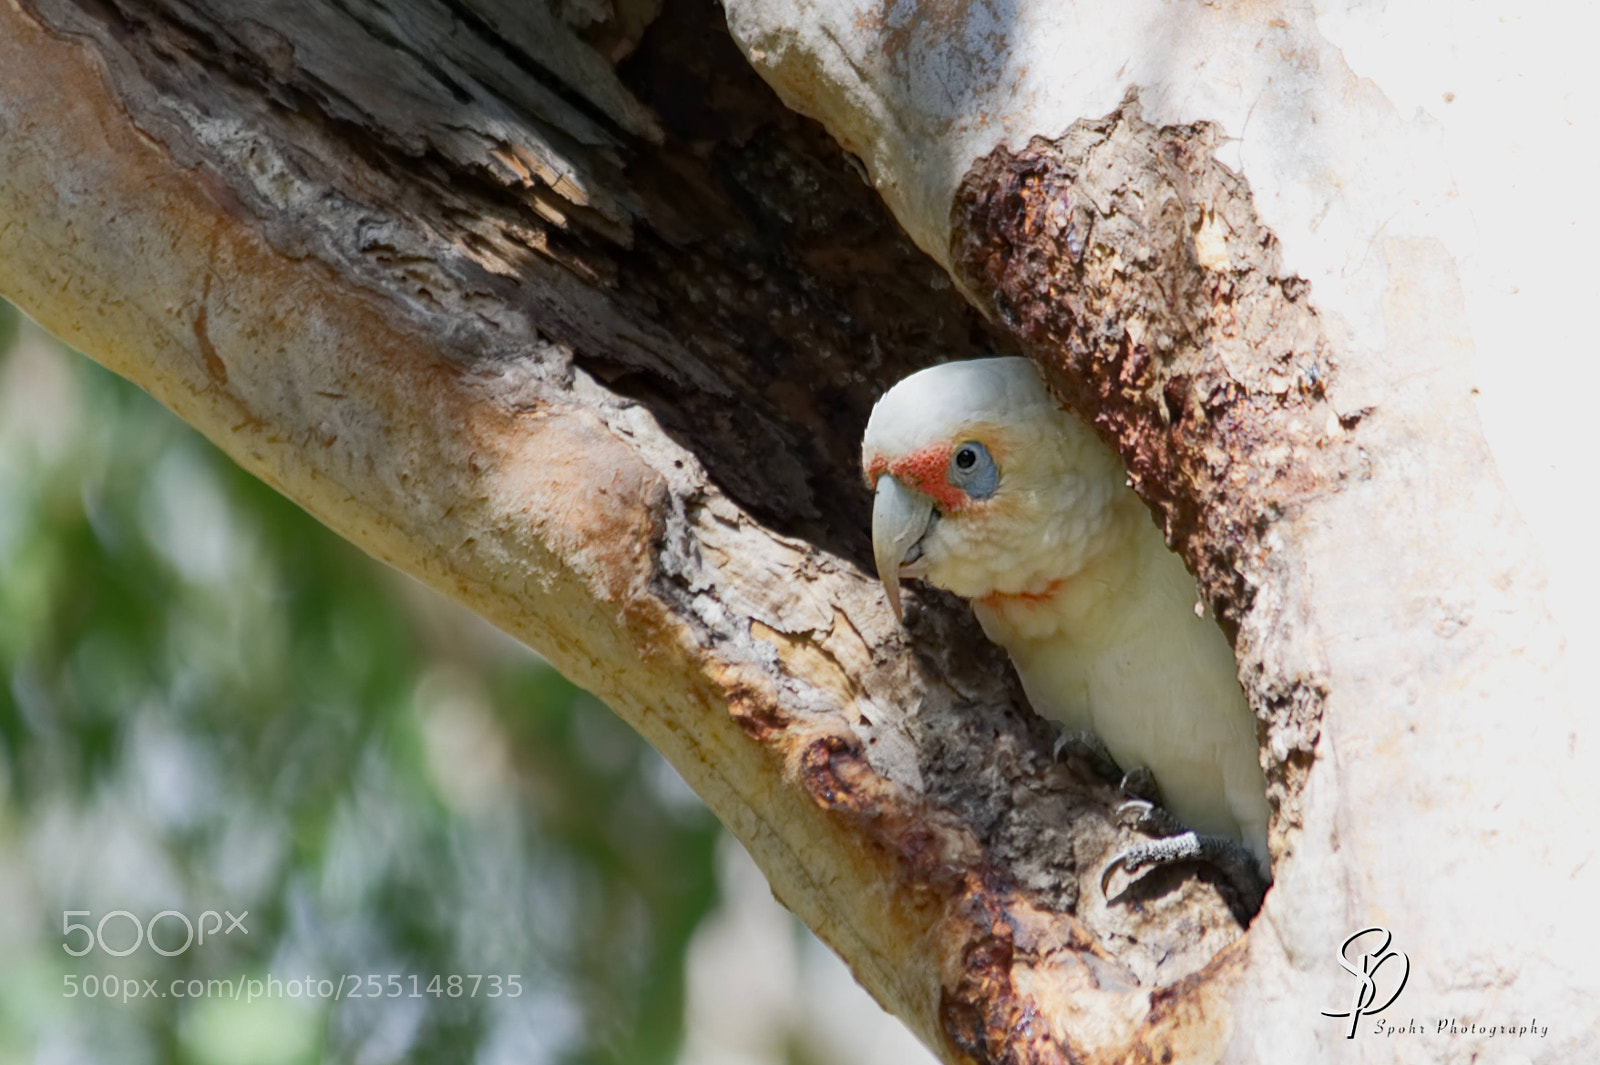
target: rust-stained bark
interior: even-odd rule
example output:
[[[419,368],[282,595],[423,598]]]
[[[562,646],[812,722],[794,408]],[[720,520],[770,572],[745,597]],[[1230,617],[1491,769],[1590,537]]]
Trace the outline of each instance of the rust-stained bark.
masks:
[[[1360,462],[1350,433],[1360,415],[1339,417],[1327,395],[1337,371],[1305,281],[1283,271],[1275,238],[1258,219],[1246,184],[1214,157],[1216,131],[1205,125],[1159,128],[1142,121],[1135,98],[1106,118],[1079,122],[1056,142],[1036,137],[1019,153],[999,149],[968,173],[953,212],[952,260],[964,282],[1048,370],[1058,394],[1096,425],[1125,458],[1131,483],[1162,522],[1169,544],[1185,558],[1226,632],[1237,638],[1275,564],[1267,537],[1311,500],[1333,492]],[[1270,630],[1270,619],[1257,618],[1237,647],[1263,731],[1272,730],[1280,756],[1268,765],[1276,853],[1297,821],[1296,798],[1317,737],[1323,685],[1315,674],[1268,682],[1253,635]]]
[[[1210,873],[1176,868],[1147,876],[1110,903],[1099,896],[1098,870],[1125,840],[1109,819],[1119,794],[1091,765],[1053,757],[1051,730],[1026,710],[1004,660],[956,603],[936,594],[914,595],[908,632],[894,625],[871,574],[855,449],[873,398],[909,370],[1005,344],[901,235],[849,160],[814,126],[785,111],[743,64],[708,3],[668,0],[659,16],[569,27],[535,3],[322,3],[313,0],[0,0],[0,289],[54,330],[145,387],[254,471],[360,545],[487,615],[598,693],[664,753],[750,849],[782,898],[845,957],[866,987],[949,1061],[1206,1060],[1233,1023],[1217,998],[1238,966],[1242,929]],[[1195,502],[1235,490],[1227,463],[1206,465],[1201,418],[1297,420],[1315,414],[1315,382],[1219,394],[1221,375],[1162,376],[1157,360],[1240,306],[1254,267],[1183,296],[1197,324],[1182,334],[1154,313],[1141,343],[1084,331],[1125,296],[1060,314],[1013,296],[1004,314],[1044,322],[1025,337],[1066,336],[1082,381],[1106,379],[1103,352],[1132,368],[1126,396],[1084,391],[1073,399],[1107,403],[1107,423],[1230,619],[1249,606],[1210,527]],[[1146,138],[1156,171],[1229,189],[1170,133],[1151,134],[1124,118],[1094,136]],[[1001,293],[1029,276],[1000,261],[972,272]],[[1036,186],[995,173],[984,186],[1026,202]],[[1171,262],[1151,260],[1138,299],[1155,300]],[[1159,216],[1174,234],[1192,224],[1183,196]],[[1270,481],[1256,495],[1293,505],[1294,483]],[[1164,409],[1181,429],[1170,446],[1153,430]],[[1062,182],[1050,148],[1037,165],[1045,183]],[[1229,226],[1249,222],[1208,191]]]

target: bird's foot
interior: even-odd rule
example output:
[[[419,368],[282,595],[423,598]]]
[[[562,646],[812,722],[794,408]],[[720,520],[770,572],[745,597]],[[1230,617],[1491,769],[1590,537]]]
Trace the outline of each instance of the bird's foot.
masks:
[[[1152,837],[1176,837],[1188,831],[1182,823],[1155,800],[1134,797],[1121,803],[1114,812],[1114,821],[1120,827],[1130,828]]]
[[[1268,884],[1261,872],[1256,857],[1238,841],[1227,837],[1197,834],[1180,828],[1177,832],[1126,848],[1110,860],[1102,874],[1101,882],[1102,894],[1106,893],[1112,877],[1119,868],[1131,877],[1141,870],[1191,860],[1203,861],[1217,869],[1238,892],[1245,912],[1252,914],[1259,909]],[[1119,823],[1127,823],[1124,818],[1136,818],[1140,826],[1155,825],[1165,828],[1178,824],[1171,814],[1160,808],[1139,800],[1132,800],[1119,807],[1116,815]]]
[[[1163,798],[1159,787],[1150,769],[1140,766],[1124,773],[1118,787],[1128,798],[1116,808],[1113,817],[1119,827],[1130,828],[1152,837],[1171,837],[1180,835],[1189,830],[1162,805]]]
[[[1153,774],[1146,766],[1136,766],[1122,775],[1119,785],[1120,790],[1132,800],[1143,800],[1146,806],[1159,807],[1162,802],[1161,792]],[[1152,834],[1170,835],[1176,832],[1159,832]]]
[[[1102,893],[1106,892],[1112,876],[1120,869],[1131,877],[1142,870],[1184,861],[1201,860],[1217,869],[1238,892],[1246,910],[1252,914],[1258,909],[1267,886],[1254,855],[1235,839],[1219,836],[1202,836],[1188,829],[1161,804],[1161,792],[1153,775],[1146,767],[1136,767],[1123,775],[1119,788],[1129,798],[1118,806],[1114,813],[1115,824],[1158,838],[1126,848],[1111,859],[1101,876]]]
[[[1057,733],[1052,752],[1053,759],[1059,761],[1065,755],[1075,755],[1087,761],[1104,777],[1113,778],[1117,776],[1118,767],[1104,744],[1093,731],[1063,728]]]

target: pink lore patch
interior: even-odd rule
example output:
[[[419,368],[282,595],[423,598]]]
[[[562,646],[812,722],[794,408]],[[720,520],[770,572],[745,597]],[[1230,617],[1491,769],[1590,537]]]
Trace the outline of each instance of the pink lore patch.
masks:
[[[904,484],[931,497],[944,513],[955,513],[971,502],[964,491],[948,483],[947,476],[952,448],[947,445],[934,445],[909,454],[894,462],[887,464],[887,469]],[[881,466],[881,459],[873,464]]]

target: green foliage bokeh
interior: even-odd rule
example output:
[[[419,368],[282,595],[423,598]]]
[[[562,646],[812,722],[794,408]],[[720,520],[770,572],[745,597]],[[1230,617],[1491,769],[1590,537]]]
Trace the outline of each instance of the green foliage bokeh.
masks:
[[[658,757],[608,711],[541,662],[368,559],[228,460],[135,387],[64,349],[0,303],[0,906],[0,1061],[195,1062],[671,1062],[681,1039],[684,954],[689,935],[713,902],[714,822]],[[247,935],[218,936],[170,958],[149,949],[75,957],[63,950],[63,913],[88,910],[90,924],[119,909],[104,938],[121,943],[157,912],[249,911]],[[320,979],[393,975],[404,993],[364,998],[280,997],[252,1002],[145,994],[179,980]],[[432,976],[518,975],[522,995],[429,993]],[[89,975],[98,987],[139,988],[128,1001],[84,994]],[[182,938],[170,917],[161,935]]]

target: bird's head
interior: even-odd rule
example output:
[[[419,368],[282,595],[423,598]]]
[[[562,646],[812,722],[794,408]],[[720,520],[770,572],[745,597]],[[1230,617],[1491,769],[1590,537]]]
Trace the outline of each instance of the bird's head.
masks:
[[[901,615],[899,578],[917,577],[967,598],[1038,594],[1079,567],[1107,522],[1114,495],[1123,482],[1120,463],[1085,424],[1056,404],[1031,361],[1020,358],[996,358],[941,364],[906,377],[882,396],[870,416],[863,442],[863,469],[876,497],[871,522],[875,564],[897,618]]]

